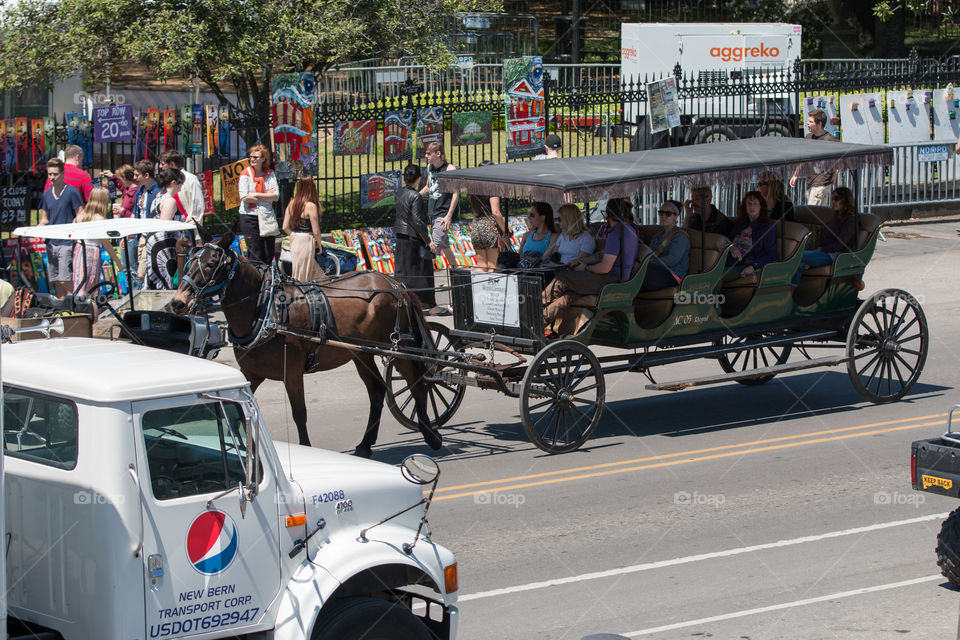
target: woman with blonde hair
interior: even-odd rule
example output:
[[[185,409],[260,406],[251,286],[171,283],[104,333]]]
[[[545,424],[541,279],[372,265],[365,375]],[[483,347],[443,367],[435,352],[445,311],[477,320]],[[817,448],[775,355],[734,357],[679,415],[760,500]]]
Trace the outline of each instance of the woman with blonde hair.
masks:
[[[238,181],[238,192],[241,202],[239,213],[240,230],[246,241],[249,261],[269,265],[274,260],[276,233],[267,236],[260,233],[260,218],[271,219],[273,215],[273,203],[279,199],[279,188],[275,174],[271,168],[271,157],[269,149],[262,145],[257,145],[250,148],[249,153],[250,166],[243,170]]]
[[[595,251],[596,243],[587,226],[583,214],[575,204],[564,204],[558,209],[560,233],[556,243],[556,251],[559,255],[559,260],[553,260],[565,265],[576,266],[582,258],[590,256]]]
[[[294,197],[286,208],[283,224],[283,230],[290,238],[290,249],[292,264],[292,277],[298,281],[305,282],[319,279],[322,275],[315,256],[317,251],[322,252],[322,238],[320,230],[320,221],[322,217],[322,210],[319,203],[317,189],[312,177],[307,176],[299,179],[296,185]]]
[[[98,242],[81,240],[76,242],[73,255],[73,288],[75,294],[87,295],[102,279],[101,270],[101,246],[106,250],[118,269],[124,267],[118,255],[108,240],[102,240]],[[102,187],[94,187],[91,192],[89,200],[76,217],[74,222],[79,223],[103,220],[110,209],[109,193],[107,189]]]

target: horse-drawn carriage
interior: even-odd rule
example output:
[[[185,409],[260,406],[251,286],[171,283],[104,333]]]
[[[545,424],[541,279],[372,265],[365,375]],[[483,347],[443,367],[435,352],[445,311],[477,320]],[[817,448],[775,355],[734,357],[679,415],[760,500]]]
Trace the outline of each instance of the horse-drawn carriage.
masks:
[[[534,445],[552,454],[575,450],[591,436],[602,416],[607,373],[638,372],[648,377],[647,389],[674,390],[732,381],[757,386],[782,373],[826,366],[845,366],[855,389],[872,403],[895,401],[907,393],[919,378],[928,350],[928,334],[924,313],[915,298],[905,291],[888,288],[861,299],[864,272],[879,237],[881,221],[874,213],[856,213],[856,250],[838,255],[829,265],[804,271],[799,286],[791,286],[806,247],[811,246],[833,211],[822,207],[796,207],[794,221],[776,221],[778,260],[745,277],[730,281],[723,278],[731,243],[723,236],[691,231],[690,271],[675,288],[641,291],[650,257],[637,261],[627,281],[608,284],[596,295],[577,300],[580,317],[574,335],[553,341],[544,337],[541,277],[536,274],[503,274],[454,269],[449,275],[455,328],[427,321],[408,293],[382,275],[353,275],[323,286],[334,306],[361,303],[349,312],[330,312],[326,325],[302,309],[297,321],[276,321],[277,313],[245,311],[244,334],[263,336],[277,346],[272,359],[290,364],[292,339],[308,354],[269,376],[286,380],[302,442],[306,436],[302,373],[338,366],[349,359],[332,358],[332,351],[352,353],[375,407],[382,391],[368,371],[375,355],[386,358],[386,400],[389,410],[404,426],[421,431],[431,446],[440,446],[435,430],[453,418],[469,385],[519,398],[523,428]],[[760,172],[777,172],[786,179],[797,168],[852,171],[855,192],[862,178],[870,182],[893,157],[888,147],[815,142],[801,139],[763,138],[689,147],[458,170],[440,178],[444,190],[549,201],[586,202],[686,186],[752,183]],[[250,276],[246,290],[228,288],[238,264],[222,246],[206,245],[177,295],[181,310],[214,291],[235,296],[265,300],[266,275]],[[718,360],[719,374],[657,383],[651,372],[659,366],[700,359]],[[379,422],[379,410],[372,408],[366,435],[357,452],[368,456]],[[282,294],[306,302],[308,297],[301,289],[282,289]],[[597,356],[590,346],[613,347],[620,351]],[[367,309],[384,296],[395,303]],[[325,354],[333,360],[331,366],[318,366]],[[654,228],[640,227],[647,237]],[[289,373],[301,378],[291,384]],[[259,297],[248,291],[259,286]]]

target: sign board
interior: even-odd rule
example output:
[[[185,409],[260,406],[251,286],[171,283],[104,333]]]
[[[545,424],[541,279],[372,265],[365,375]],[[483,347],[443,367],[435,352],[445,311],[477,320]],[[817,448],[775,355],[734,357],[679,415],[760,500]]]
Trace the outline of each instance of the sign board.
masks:
[[[222,195],[226,209],[236,208],[240,206],[240,199],[238,191],[238,183],[241,172],[249,166],[249,159],[242,159],[242,160],[220,167],[221,187]]]
[[[474,322],[499,326],[520,328],[520,310],[517,276],[494,273],[472,272],[471,276]]]
[[[462,70],[470,70],[474,69],[474,57],[467,55],[457,55],[456,58],[456,66]]]
[[[97,107],[93,108],[94,134],[94,142],[98,144],[102,143],[130,141],[134,139],[132,108],[130,104]]]
[[[918,147],[917,157],[920,163],[945,161],[949,159],[951,148],[947,145],[929,145]]]
[[[25,223],[28,219],[28,215],[31,208],[29,200],[28,186],[22,185],[10,186],[0,187],[0,224]]]
[[[462,19],[464,27],[467,29],[489,29],[491,24],[490,18],[488,17],[472,15],[465,15]]]
[[[650,113],[649,120],[652,133],[669,130],[680,125],[680,111],[675,77],[669,77],[659,81],[651,82],[646,84]]]

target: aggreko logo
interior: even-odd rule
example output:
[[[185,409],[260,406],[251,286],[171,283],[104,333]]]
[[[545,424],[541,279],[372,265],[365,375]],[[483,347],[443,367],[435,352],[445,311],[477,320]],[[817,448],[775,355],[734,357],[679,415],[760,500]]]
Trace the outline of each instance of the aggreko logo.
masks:
[[[767,47],[762,42],[759,46],[751,47],[714,47],[710,49],[710,53],[711,57],[719,58],[724,61],[741,61],[750,58],[779,58],[780,52],[778,47]]]

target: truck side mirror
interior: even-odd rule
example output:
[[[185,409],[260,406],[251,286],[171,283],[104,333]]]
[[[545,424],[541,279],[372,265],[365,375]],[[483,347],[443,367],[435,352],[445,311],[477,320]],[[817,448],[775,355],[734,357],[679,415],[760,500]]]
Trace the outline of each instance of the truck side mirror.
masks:
[[[439,464],[431,457],[423,454],[412,454],[404,459],[401,464],[401,470],[404,477],[413,484],[424,485],[435,483],[440,474]]]

